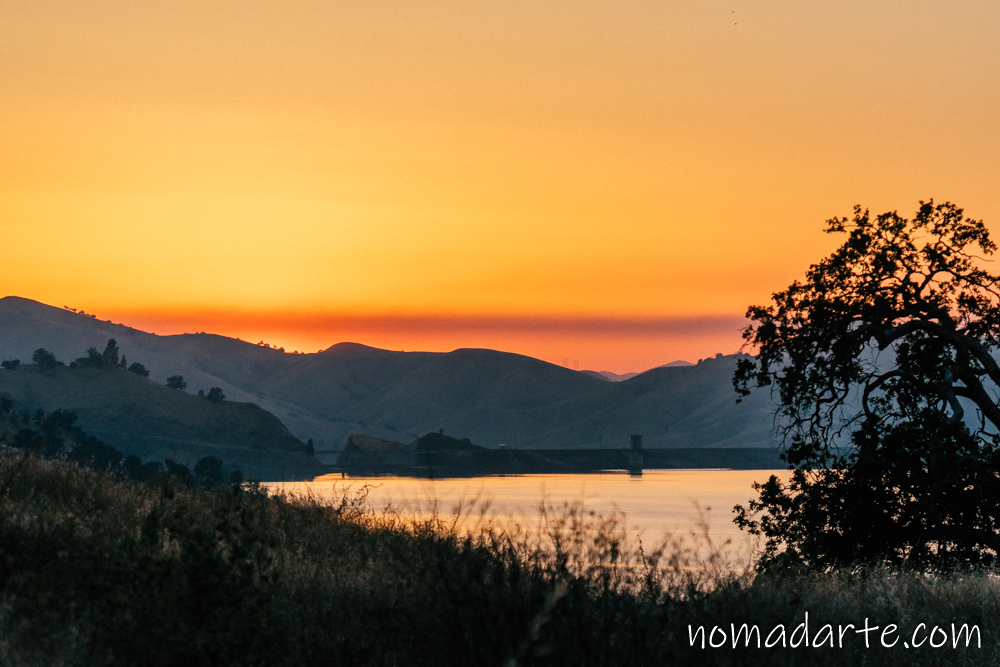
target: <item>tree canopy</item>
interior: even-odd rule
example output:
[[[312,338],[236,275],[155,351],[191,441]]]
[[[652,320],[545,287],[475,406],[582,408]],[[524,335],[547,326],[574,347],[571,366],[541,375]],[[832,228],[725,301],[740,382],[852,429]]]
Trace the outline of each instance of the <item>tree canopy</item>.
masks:
[[[70,364],[72,368],[123,368],[124,356],[119,357],[119,349],[114,339],[109,339],[102,354],[94,347],[88,348],[86,356],[78,358]]]
[[[87,351],[86,356],[78,358],[69,364],[71,368],[100,368],[104,367],[106,363],[104,358],[95,347],[90,347]]]
[[[53,353],[43,348],[39,348],[34,351],[32,358],[33,362],[39,367],[43,369],[51,369],[64,364],[58,361]]]
[[[115,340],[113,339],[109,339],[103,352],[102,357],[106,365],[114,367],[119,365],[119,349]]]
[[[995,561],[1000,553],[1000,405],[1000,367],[994,357],[1000,345],[1000,278],[983,269],[983,259],[997,250],[983,222],[966,217],[958,206],[927,201],[910,220],[893,211],[874,216],[856,206],[853,217],[829,219],[826,232],[848,235],[842,247],[807,271],[806,278],[773,295],[772,305],[749,307],[744,339],[756,356],[739,360],[733,384],[743,397],[756,387],[770,387],[778,399],[777,421],[792,474],[785,483],[773,477],[757,487],[761,496],[747,507],[737,507],[737,524],[766,537],[764,567],[804,564],[819,566],[871,560],[930,563]]]
[[[187,384],[182,375],[174,375],[167,378],[166,385],[171,388],[175,389],[182,390],[186,389]]]
[[[149,377],[150,371],[145,368],[143,364],[136,362],[128,366],[127,370],[132,373],[133,373],[142,377]]]

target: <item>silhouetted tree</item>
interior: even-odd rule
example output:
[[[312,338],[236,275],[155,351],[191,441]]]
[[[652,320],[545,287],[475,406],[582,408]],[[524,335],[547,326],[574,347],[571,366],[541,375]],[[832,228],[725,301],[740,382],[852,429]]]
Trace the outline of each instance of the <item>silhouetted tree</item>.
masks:
[[[53,353],[43,348],[39,348],[33,353],[32,360],[36,365],[43,369],[49,369],[64,365],[63,363],[58,361]]]
[[[196,464],[194,470],[194,475],[200,483],[206,486],[215,486],[224,483],[223,462],[219,459],[213,456],[207,456],[200,459]]]
[[[166,481],[167,475],[161,462],[155,461],[143,463],[139,457],[134,455],[127,455],[122,462],[122,468],[127,475],[133,479],[156,484]]]
[[[210,402],[215,403],[220,403],[224,401],[225,397],[222,389],[218,387],[211,387],[206,397]]]
[[[104,357],[96,348],[92,347],[88,348],[86,356],[78,358],[69,364],[71,368],[100,368],[105,366],[106,362]]]
[[[68,458],[88,467],[96,469],[103,469],[107,470],[116,469],[121,465],[124,457],[121,451],[104,443],[98,439],[87,435],[75,444]]]
[[[927,563],[996,561],[1000,550],[1000,406],[1000,368],[994,356],[1000,348],[1000,278],[982,270],[974,250],[989,256],[996,248],[982,222],[967,218],[957,206],[923,201],[912,221],[892,212],[873,217],[856,207],[853,217],[828,220],[827,232],[847,234],[844,245],[809,270],[805,279],[774,295],[773,305],[750,307],[744,337],[757,354],[739,361],[733,384],[743,396],[755,387],[771,387],[780,402],[777,414],[786,447],[783,456],[792,470],[790,481],[758,483],[759,499],[737,509],[737,524],[766,538],[764,567],[804,566],[821,567],[861,561]]]
[[[119,350],[116,341],[113,339],[109,339],[103,352],[102,357],[106,365],[113,367],[118,366],[119,362]]]
[[[140,481],[144,481],[143,468],[143,463],[140,457],[133,454],[128,454],[122,461],[122,467],[128,477]]]
[[[315,447],[312,438],[308,438],[306,445],[306,451],[310,456],[315,455]]]
[[[13,446],[30,450],[43,455],[52,455],[64,452],[67,444],[66,438],[81,442],[87,437],[75,423],[77,416],[73,411],[60,409],[47,414],[39,408],[31,419],[21,419],[23,423],[28,424],[33,421],[37,428],[24,427],[16,433],[12,442]],[[8,400],[7,407],[13,407]]]
[[[11,360],[6,360],[0,363],[0,367],[6,369],[13,370],[19,367],[21,363],[19,359],[13,359]]]
[[[182,390],[186,389],[187,384],[183,377],[179,375],[175,375],[167,378],[166,385],[171,388],[175,389]]]
[[[172,459],[166,459],[165,462],[166,472],[172,477],[183,483],[190,483],[192,476],[188,467],[182,464],[177,463]]]
[[[128,371],[142,377],[149,377],[150,373],[141,363],[135,362],[128,367]]]

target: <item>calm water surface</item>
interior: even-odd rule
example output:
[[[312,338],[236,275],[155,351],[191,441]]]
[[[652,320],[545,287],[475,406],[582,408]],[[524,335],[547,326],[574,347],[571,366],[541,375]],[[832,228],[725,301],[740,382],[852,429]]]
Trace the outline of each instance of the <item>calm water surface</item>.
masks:
[[[393,477],[342,477],[338,474],[320,477],[311,482],[268,484],[271,488],[297,492],[308,491],[322,498],[337,498],[346,487],[357,490],[367,487],[368,498],[375,510],[391,507],[405,514],[426,515],[436,510],[442,514],[450,514],[463,507],[463,525],[472,526],[478,521],[479,511],[486,503],[490,514],[500,521],[515,521],[526,528],[537,528],[540,523],[540,504],[557,507],[567,503],[582,502],[584,509],[602,514],[621,513],[630,536],[641,536],[645,544],[657,543],[669,534],[680,535],[703,534],[702,522],[707,521],[709,538],[717,545],[729,540],[734,553],[747,547],[746,537],[732,522],[732,508],[756,496],[751,486],[754,481],[764,481],[773,473],[782,478],[787,471],[707,470],[646,470],[641,477],[630,477],[627,473],[501,476],[434,480]]]

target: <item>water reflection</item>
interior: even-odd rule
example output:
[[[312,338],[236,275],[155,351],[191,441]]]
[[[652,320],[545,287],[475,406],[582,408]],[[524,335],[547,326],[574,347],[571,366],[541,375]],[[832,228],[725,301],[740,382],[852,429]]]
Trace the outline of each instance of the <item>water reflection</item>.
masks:
[[[671,532],[675,535],[705,534],[716,546],[730,540],[734,552],[747,549],[747,537],[732,522],[732,508],[756,496],[751,486],[754,481],[765,481],[772,473],[782,477],[787,471],[709,470],[645,470],[642,475],[630,475],[624,471],[614,473],[569,475],[548,474],[447,479],[426,479],[391,477],[343,477],[339,474],[320,477],[310,482],[275,483],[267,486],[294,492],[309,492],[321,498],[337,498],[345,487],[357,491],[364,489],[373,508],[379,511],[388,507],[409,516],[427,516],[434,512],[458,517],[460,524],[470,528],[485,520],[513,521],[528,529],[541,529],[541,503],[554,508],[582,501],[584,509],[607,515],[619,513],[630,537],[641,536],[644,544],[656,544]]]

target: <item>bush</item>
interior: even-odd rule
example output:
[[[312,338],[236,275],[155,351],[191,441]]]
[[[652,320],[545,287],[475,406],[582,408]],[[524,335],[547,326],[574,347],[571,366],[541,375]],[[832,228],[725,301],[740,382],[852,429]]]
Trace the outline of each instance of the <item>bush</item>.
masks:
[[[141,363],[135,362],[128,366],[128,371],[142,377],[149,377],[150,373]]]
[[[63,363],[58,361],[53,353],[43,348],[38,348],[33,354],[32,361],[38,366],[43,369],[49,369],[64,365]]]
[[[167,378],[166,385],[171,388],[175,389],[182,390],[186,389],[187,384],[183,377],[179,375],[174,375]]]

